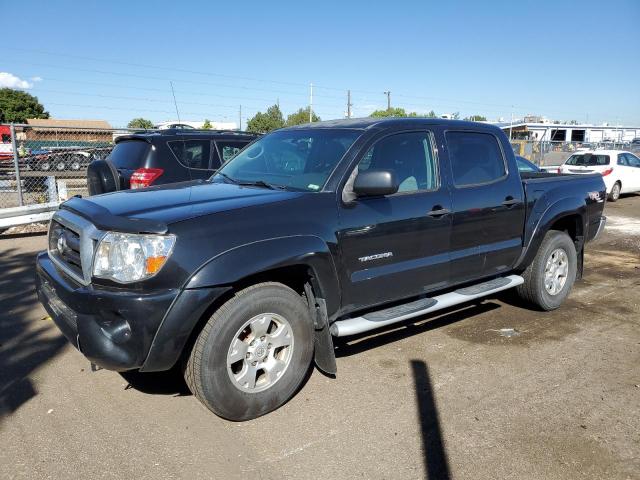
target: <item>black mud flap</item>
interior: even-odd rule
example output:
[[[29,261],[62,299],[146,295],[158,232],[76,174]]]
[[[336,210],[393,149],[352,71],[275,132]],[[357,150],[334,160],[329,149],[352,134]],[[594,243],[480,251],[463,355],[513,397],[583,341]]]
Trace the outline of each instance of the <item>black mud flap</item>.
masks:
[[[581,248],[577,256],[577,265],[576,280],[580,280],[583,278],[584,270],[584,248]]]
[[[332,337],[329,328],[325,299],[315,297],[310,284],[305,284],[305,290],[311,315],[314,321],[314,361],[317,367],[326,374],[332,375],[336,375],[337,371],[337,367]]]

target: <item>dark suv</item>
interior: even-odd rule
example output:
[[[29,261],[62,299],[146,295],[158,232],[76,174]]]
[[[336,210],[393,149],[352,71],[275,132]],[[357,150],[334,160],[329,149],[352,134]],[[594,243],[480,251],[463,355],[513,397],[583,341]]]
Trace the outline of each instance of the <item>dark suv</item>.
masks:
[[[251,133],[231,131],[169,129],[161,131],[130,134],[116,137],[115,146],[107,159],[94,161],[89,166],[87,173],[88,177],[89,193],[93,195],[124,189],[133,189],[176,182],[208,178],[224,163],[257,137]]]

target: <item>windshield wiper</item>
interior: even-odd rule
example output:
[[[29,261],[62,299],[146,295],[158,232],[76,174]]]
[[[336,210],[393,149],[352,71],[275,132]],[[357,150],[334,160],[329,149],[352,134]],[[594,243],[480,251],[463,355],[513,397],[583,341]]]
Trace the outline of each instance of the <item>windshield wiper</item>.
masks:
[[[275,189],[285,189],[285,186],[271,184],[262,180],[256,180],[254,181],[242,181],[236,182],[240,185],[245,186],[255,186],[262,187],[274,190]]]

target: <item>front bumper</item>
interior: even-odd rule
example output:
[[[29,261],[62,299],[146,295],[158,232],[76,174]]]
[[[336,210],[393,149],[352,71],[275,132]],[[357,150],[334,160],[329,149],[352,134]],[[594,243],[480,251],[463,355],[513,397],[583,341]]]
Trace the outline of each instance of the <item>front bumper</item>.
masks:
[[[45,251],[37,256],[36,281],[36,290],[40,301],[67,339],[93,363],[107,369],[121,371],[139,368],[143,365],[162,320],[179,293],[177,289],[170,289],[149,293],[142,293],[130,290],[101,288],[90,285],[81,285],[58,271]]]

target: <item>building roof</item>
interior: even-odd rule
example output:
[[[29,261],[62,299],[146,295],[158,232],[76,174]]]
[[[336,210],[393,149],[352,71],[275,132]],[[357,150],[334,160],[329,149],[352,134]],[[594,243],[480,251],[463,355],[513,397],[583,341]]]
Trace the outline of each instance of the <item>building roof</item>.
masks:
[[[45,128],[69,128],[92,129],[112,129],[111,125],[106,121],[102,120],[80,120],[58,119],[27,119],[27,124],[30,126]]]
[[[606,125],[580,124],[560,124],[548,123],[526,122],[518,120],[513,123],[507,122],[492,122],[490,123],[502,129],[526,127],[531,128],[565,129],[636,129],[640,129],[638,126]]]

